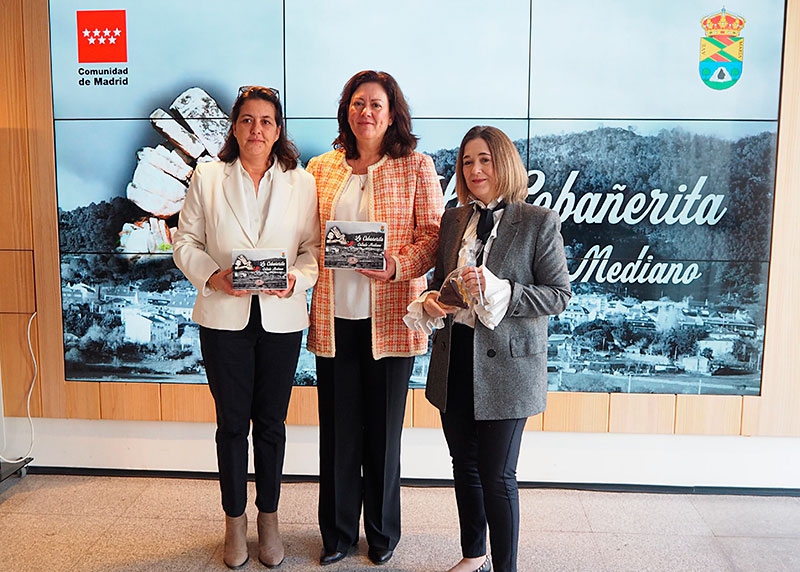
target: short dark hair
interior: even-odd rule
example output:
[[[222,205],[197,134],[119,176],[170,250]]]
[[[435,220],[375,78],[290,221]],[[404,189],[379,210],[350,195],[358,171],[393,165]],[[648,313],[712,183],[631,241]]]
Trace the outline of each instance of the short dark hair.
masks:
[[[398,158],[410,155],[416,147],[418,139],[411,131],[411,117],[409,107],[397,82],[390,74],[381,71],[365,70],[359,72],[350,78],[344,87],[340,97],[337,114],[339,133],[333,144],[333,148],[344,149],[347,159],[356,159],[360,156],[357,146],[357,142],[348,120],[349,107],[353,95],[360,85],[373,82],[380,84],[387,94],[392,123],[388,128],[383,138],[381,152],[393,158]]]
[[[516,146],[504,132],[494,126],[474,126],[466,133],[459,148],[456,165],[456,192],[459,202],[463,205],[467,204],[472,197],[467,186],[463,171],[463,162],[464,150],[467,143],[475,139],[481,139],[485,141],[491,153],[497,187],[497,198],[503,200],[507,203],[524,202],[527,196],[528,176]]]
[[[275,109],[275,121],[280,130],[279,136],[272,148],[272,154],[276,156],[284,170],[289,170],[297,167],[300,154],[297,148],[287,135],[283,113],[278,91],[271,88],[260,86],[249,86],[241,89],[233,106],[230,117],[231,124],[224,144],[218,155],[221,160],[230,163],[239,157],[240,151],[238,143],[234,134],[234,129],[244,103],[251,99],[260,99],[272,103]]]

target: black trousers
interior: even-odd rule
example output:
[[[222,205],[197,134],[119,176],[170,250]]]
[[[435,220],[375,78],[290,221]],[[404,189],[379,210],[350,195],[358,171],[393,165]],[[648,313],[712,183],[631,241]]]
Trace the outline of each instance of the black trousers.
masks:
[[[232,517],[240,516],[245,510],[247,497],[248,437],[252,420],[252,430],[256,491],[256,505],[261,512],[277,511],[285,451],[285,421],[302,339],[302,332],[280,333],[268,333],[262,328],[258,299],[255,295],[251,303],[251,313],[247,326],[241,331],[229,331],[200,327],[200,343],[210,390],[214,399],[217,419],[216,442],[222,504],[225,514]]]
[[[359,521],[363,502],[365,534],[370,547],[378,549],[395,549],[401,534],[400,501],[400,442],[409,380],[413,366],[414,357],[393,357],[374,360],[372,355],[371,320],[347,320],[336,318],[335,323],[336,354],[335,358],[316,358],[320,441],[320,471],[319,524],[325,551],[346,551],[359,539]]]
[[[474,415],[473,368],[473,329],[456,323],[452,331],[450,365],[448,380],[446,412],[441,414],[444,433],[452,458],[455,490],[460,526],[460,535],[463,557],[472,558],[487,554],[486,529],[488,525],[491,542],[493,569],[497,572],[515,572],[517,568],[519,525],[519,500],[516,471],[525,419],[511,419],[484,421],[476,421]]]

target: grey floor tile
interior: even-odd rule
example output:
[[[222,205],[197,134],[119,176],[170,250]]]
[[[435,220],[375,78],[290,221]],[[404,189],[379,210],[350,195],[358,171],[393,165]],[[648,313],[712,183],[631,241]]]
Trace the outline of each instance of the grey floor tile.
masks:
[[[321,549],[321,542],[317,533],[306,526],[298,525],[282,526],[282,536],[286,549],[286,557],[279,570],[286,572],[365,572],[434,572],[446,570],[461,557],[457,541],[451,534],[439,535],[435,532],[427,533],[404,533],[391,561],[378,569],[368,560],[366,543],[362,535],[357,551],[338,563],[321,568],[318,561]],[[249,540],[250,561],[240,570],[244,572],[267,570],[257,560],[257,541],[254,537]],[[206,566],[200,569],[204,572],[223,572],[227,570],[222,559],[222,545],[220,544]]]
[[[318,533],[314,530],[305,525],[282,524],[280,528],[285,548],[285,558],[279,570],[285,572],[304,570],[319,570],[318,558],[321,545]],[[265,572],[267,570],[258,560],[257,533],[255,528],[250,528],[248,534],[248,550],[251,558],[241,570],[244,572],[253,571]],[[205,572],[220,572],[229,570],[223,562],[223,532],[221,528],[217,537],[218,543],[212,556],[205,566],[196,568]]]
[[[115,525],[78,560],[70,572],[95,572],[100,570],[119,572],[187,572],[202,569],[210,560],[222,539],[219,523],[194,520],[183,520],[124,518],[117,521]]]
[[[520,500],[521,526],[524,530],[539,531],[590,532],[591,528],[578,491],[551,489],[520,489]]]
[[[692,503],[716,536],[779,537],[800,537],[800,497],[775,497],[732,495],[698,495],[691,498]]]
[[[392,559],[387,565],[395,572],[434,572],[446,570],[460,560],[461,554],[457,535],[452,530],[439,527],[425,531],[415,528],[412,532],[406,529]],[[361,568],[355,568],[366,572],[376,572],[376,568],[367,558],[367,545],[363,537],[360,546],[360,558],[358,564]],[[382,566],[379,572],[384,572]],[[342,570],[350,570],[349,567]]]
[[[280,523],[293,524],[304,524],[317,527],[318,500],[319,496],[318,491],[319,485],[315,483],[286,483],[282,486],[278,512]]]
[[[613,572],[736,572],[716,538],[709,536],[679,536],[659,534],[596,534],[596,538],[606,570]]]
[[[0,568],[5,572],[28,572],[36,570],[56,571],[69,570],[113,525],[117,519],[105,517],[21,514],[5,514],[0,517]]]
[[[646,534],[711,535],[711,530],[686,495],[613,493],[603,492],[580,492],[580,498],[585,510],[592,532],[606,532]]]
[[[584,532],[576,533],[536,531],[527,531],[523,528],[521,532],[518,568],[519,572],[608,572],[612,570],[605,567],[600,551],[593,534]]]
[[[800,498],[613,493],[548,489],[523,489],[520,493],[521,521],[519,572],[800,572]],[[228,571],[222,560],[224,521],[216,480],[198,480],[30,475],[0,484],[0,571],[5,572],[149,572]],[[380,572],[442,572],[460,560],[456,504],[452,487],[403,487],[401,495],[404,534],[393,558]],[[278,513],[287,554],[281,572],[320,571],[318,559],[322,547],[316,520],[318,489],[317,483],[285,483]],[[248,482],[248,505],[250,562],[241,570],[265,572],[257,559],[255,485]],[[378,572],[367,558],[363,527],[358,552],[340,563],[323,569],[327,572]]]
[[[153,518],[203,520],[224,520],[224,514],[221,507],[219,485],[217,480],[187,479],[147,479],[141,493],[134,503],[126,510],[125,516],[135,518]]]
[[[441,529],[458,530],[458,514],[453,487],[403,487],[401,491],[401,515],[403,519],[403,529],[407,531],[427,531]],[[413,519],[407,516],[413,514]]]
[[[147,479],[118,477],[96,477],[84,476],[40,475],[24,477],[23,484],[30,479],[34,482],[33,488],[16,494],[16,488],[9,490],[14,496],[11,501],[18,500],[10,510],[17,513],[109,516],[118,517],[133,505],[147,486]]]
[[[797,572],[800,568],[800,542],[793,538],[754,538],[728,537],[718,539],[720,544],[733,563],[735,572]]]
[[[13,476],[8,478],[0,483],[0,514],[17,512],[20,507],[24,505],[34,492],[38,488],[48,483],[49,476],[39,475],[30,475],[23,478]]]

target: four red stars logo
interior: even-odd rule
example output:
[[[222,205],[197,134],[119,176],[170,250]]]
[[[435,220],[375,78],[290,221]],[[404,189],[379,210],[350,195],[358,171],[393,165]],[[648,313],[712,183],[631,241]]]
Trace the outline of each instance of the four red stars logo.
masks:
[[[77,22],[78,63],[116,63],[127,62],[126,10],[82,10],[76,12]]]

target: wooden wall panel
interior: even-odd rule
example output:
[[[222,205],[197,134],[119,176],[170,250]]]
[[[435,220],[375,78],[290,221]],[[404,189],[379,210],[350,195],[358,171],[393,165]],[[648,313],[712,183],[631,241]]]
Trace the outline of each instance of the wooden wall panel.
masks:
[[[0,163],[4,166],[0,171],[0,190],[2,188],[3,206],[0,210],[0,227],[3,231],[0,235],[0,249],[14,249],[31,250],[33,246],[30,195],[28,191],[28,169],[27,156],[19,151],[27,148],[27,137],[23,130],[0,125]],[[0,79],[0,85],[5,85],[2,79]]]
[[[2,379],[3,403],[4,415],[11,417],[27,417],[27,407],[28,395],[34,375],[34,367],[28,344],[28,323],[32,317],[22,314],[0,314],[0,375]],[[41,382],[37,375],[30,400],[31,416],[36,417],[42,417],[41,392]],[[31,323],[31,342],[34,351],[34,355],[38,355],[36,318]]]
[[[39,346],[45,350],[40,357],[41,399],[42,414],[48,417],[90,416],[99,404],[92,394],[102,396],[103,418],[110,408],[118,415],[128,415],[124,408],[118,409],[105,388],[94,391],[91,386],[64,382],[62,342],[52,111],[48,45],[48,0],[2,0],[3,17],[0,23],[0,80],[6,93],[0,95],[0,130],[12,130],[0,136],[0,158],[12,171],[12,209],[23,214],[9,214],[10,220],[21,220],[10,241],[26,250],[24,214],[29,209],[33,220],[33,242]],[[800,306],[795,302],[800,288],[800,226],[795,222],[800,216],[800,0],[789,0],[788,5],[775,215],[762,397],[739,399],[738,413],[731,408],[731,399],[712,396],[667,396],[676,400],[674,427],[682,433],[696,431],[701,434],[731,434],[735,417],[743,434],[800,436],[800,384],[793,359],[800,344]],[[626,408],[640,397],[626,403],[620,396],[604,394],[555,394],[551,394],[548,412],[528,424],[552,431],[581,431],[634,430],[648,423]],[[292,400],[289,423],[316,423],[315,396],[306,393],[314,388],[303,388]],[[417,389],[410,396],[406,423],[428,425],[425,398],[417,399]],[[664,396],[648,396],[640,402],[659,412],[656,432],[666,426]],[[154,406],[160,413],[159,392],[153,393],[155,385],[143,384],[154,403],[143,409],[152,418]],[[3,148],[13,147],[7,162]],[[13,149],[24,149],[27,144],[27,153],[14,154]],[[0,218],[2,229],[7,228],[6,218]],[[19,36],[21,12],[23,36]],[[131,420],[143,413],[133,411]],[[9,124],[9,117],[22,123]]]
[[[740,435],[741,425],[742,396],[713,396],[677,395],[675,431],[676,434],[709,435]]]
[[[543,413],[528,418],[528,419],[525,425],[525,431],[543,431],[543,421],[544,415]]]
[[[757,435],[760,421],[760,413],[762,397],[746,396],[743,397],[742,410],[741,430],[740,432],[742,436],[750,436]]]
[[[800,436],[800,376],[797,362],[800,345],[800,305],[797,300],[800,296],[800,212],[800,0],[791,0],[788,4],[779,133],[777,171],[769,288],[763,366],[763,380],[757,434],[769,436]]]
[[[316,387],[310,386],[299,386],[293,388],[287,416],[287,424],[294,425],[318,425],[319,421],[317,405],[317,391]]]
[[[0,313],[14,313],[25,314],[29,316],[35,312],[35,295],[33,269],[33,256],[31,251],[11,250],[13,251],[0,251],[0,266],[3,270],[0,274]],[[0,235],[5,233],[0,231]]]
[[[30,163],[30,180],[24,192],[30,193],[32,217],[36,222],[33,228],[37,318],[39,322],[39,345],[43,350],[39,356],[43,415],[52,418],[67,417],[67,394],[64,374],[61,309],[58,228],[56,190],[51,77],[50,73],[48,0],[15,0],[22,4],[23,20],[25,75],[18,80],[23,83],[27,113],[27,151]]]
[[[608,432],[608,422],[609,394],[591,393],[549,392],[547,408],[543,414],[543,431],[572,432]]]
[[[97,420],[101,419],[100,394],[100,383],[96,382],[66,382],[65,387],[67,398],[67,417],[73,419],[84,419]]]
[[[672,434],[674,430],[676,403],[676,395],[623,394],[614,393],[610,395],[609,420],[609,432],[616,433]]]
[[[425,396],[425,389],[414,389],[412,392],[414,406],[413,407],[413,418],[412,423],[413,427],[432,428],[442,428],[439,410],[430,403]]]
[[[413,394],[414,410],[412,427],[421,428],[442,428],[439,410],[435,407],[425,398],[424,389],[414,389]],[[542,431],[542,414],[528,418],[525,428],[526,431]]]
[[[0,192],[4,203],[0,211],[0,250],[9,249],[31,250],[33,246],[29,184],[29,157],[24,151],[28,145],[26,129],[27,121],[25,98],[25,46],[24,37],[20,33],[23,23],[23,0],[3,0],[0,21],[0,87],[0,140]]]
[[[406,405],[404,417],[403,427],[406,428],[412,427],[413,423],[414,413],[414,397],[412,391],[408,391],[406,399]]]
[[[216,422],[215,408],[212,395],[207,385],[185,384],[166,384],[160,384],[161,400],[161,420],[166,421],[197,422]]]
[[[100,406],[102,419],[148,421],[161,421],[160,390],[159,384],[151,383],[101,382],[100,387]]]
[[[294,425],[318,425],[319,421],[317,405],[317,392],[316,387],[310,386],[299,386],[293,388],[287,418],[287,424]],[[403,427],[411,427],[414,413],[413,393],[409,392],[407,397],[404,421]]]

